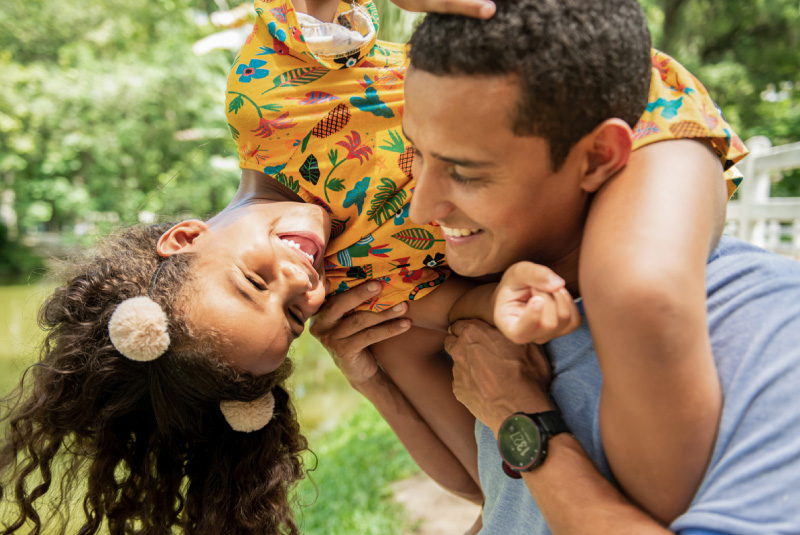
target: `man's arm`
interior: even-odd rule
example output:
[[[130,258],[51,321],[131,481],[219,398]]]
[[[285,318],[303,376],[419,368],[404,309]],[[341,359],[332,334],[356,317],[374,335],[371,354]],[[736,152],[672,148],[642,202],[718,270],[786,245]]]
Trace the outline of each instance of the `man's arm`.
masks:
[[[446,347],[454,361],[454,390],[459,400],[467,406],[479,420],[488,426],[496,435],[501,424],[506,417],[517,411],[532,413],[551,410],[555,407],[547,392],[550,376],[549,366],[539,347],[514,345],[495,329],[481,321],[458,321],[452,328],[453,334],[446,339]],[[522,476],[554,535],[603,535],[608,534],[665,535],[672,533],[631,503],[598,472],[578,442],[566,433],[551,438],[545,463]]]

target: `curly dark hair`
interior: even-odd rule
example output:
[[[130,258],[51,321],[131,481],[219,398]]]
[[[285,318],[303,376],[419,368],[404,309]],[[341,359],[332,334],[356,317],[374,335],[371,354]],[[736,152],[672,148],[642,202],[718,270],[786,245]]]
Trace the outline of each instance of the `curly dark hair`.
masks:
[[[572,147],[584,136],[607,118],[621,118],[633,127],[645,109],[651,80],[650,37],[643,12],[637,0],[496,0],[496,14],[487,20],[451,15],[429,14],[411,36],[409,56],[412,67],[436,75],[460,75],[517,76],[520,84],[519,100],[511,118],[514,134],[522,136],[539,136],[549,141],[552,167],[559,169]]]
[[[68,510],[58,521],[62,534],[66,531],[71,498],[82,494],[83,522],[80,535],[96,534],[105,520],[111,534],[172,534],[177,527],[181,533],[203,535],[297,534],[289,496],[294,484],[305,475],[301,454],[308,449],[284,384],[293,367],[288,359],[273,373],[259,377],[236,371],[219,357],[220,348],[231,347],[212,333],[192,333],[181,318],[181,296],[192,287],[190,255],[175,255],[164,261],[156,254],[156,242],[170,224],[133,228],[107,240],[92,260],[74,266],[66,282],[47,299],[40,312],[40,323],[47,333],[38,362],[27,371],[15,393],[5,400],[1,422],[6,424],[5,439],[0,446],[0,497],[16,506],[17,517],[0,532],[8,535],[26,526],[36,535],[54,519],[41,519],[35,504],[45,496],[53,496],[56,511]],[[118,353],[109,339],[108,321],[120,301],[148,293],[168,313],[171,344],[166,354],[151,362],[135,362]],[[251,401],[271,391],[275,399],[274,419],[261,430],[246,434],[232,430],[218,408],[221,400]],[[159,263],[164,263],[152,288],[151,279]]]

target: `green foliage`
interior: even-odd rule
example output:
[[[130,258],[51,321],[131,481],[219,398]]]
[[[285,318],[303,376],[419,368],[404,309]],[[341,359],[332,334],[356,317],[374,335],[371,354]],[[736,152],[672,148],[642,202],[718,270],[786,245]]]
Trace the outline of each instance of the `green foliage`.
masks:
[[[8,234],[8,229],[0,222],[0,283],[7,283],[26,276],[35,271],[43,268],[43,262],[41,258],[33,253],[30,249],[16,240],[10,240]]]
[[[724,2],[705,0],[640,0],[647,13],[655,46],[674,56],[700,79],[723,110],[734,128],[744,140],[755,135],[766,135],[777,145],[800,140],[800,71],[796,68],[800,63],[800,4],[795,0],[731,0]]]
[[[386,423],[372,406],[363,400],[352,415],[342,421],[335,431],[328,433],[310,444],[317,457],[307,456],[307,466],[312,467],[317,463],[317,469],[311,472],[311,478],[301,484],[298,491],[299,513],[302,517],[301,531],[307,535],[397,535],[408,532],[402,522],[402,511],[399,505],[391,502],[389,483],[417,473],[418,469]]]
[[[10,0],[0,5],[0,146],[0,187],[13,189],[21,234],[32,228],[70,234],[77,224],[92,228],[99,219],[136,223],[139,212],[208,214],[223,208],[235,190],[238,176],[234,165],[219,165],[220,157],[236,155],[226,127],[222,102],[229,57],[219,53],[197,58],[191,52],[191,44],[202,36],[187,0],[161,0],[143,3],[99,0],[74,1],[36,0]]]

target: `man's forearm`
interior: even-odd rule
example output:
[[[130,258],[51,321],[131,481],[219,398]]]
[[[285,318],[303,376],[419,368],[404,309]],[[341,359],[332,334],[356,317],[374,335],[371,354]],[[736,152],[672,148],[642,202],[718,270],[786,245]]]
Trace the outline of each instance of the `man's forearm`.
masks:
[[[670,535],[670,531],[660,525],[648,515],[633,505],[609,482],[598,472],[575,438],[566,434],[561,434],[550,439],[547,458],[541,466],[529,472],[523,473],[523,479],[545,518],[554,535],[584,535],[589,532],[595,535]]]
[[[381,370],[369,380],[353,387],[372,403],[394,431],[409,453],[422,470],[443,487],[457,495],[478,504],[483,503],[483,497],[480,489],[456,457],[438,437],[388,376]]]

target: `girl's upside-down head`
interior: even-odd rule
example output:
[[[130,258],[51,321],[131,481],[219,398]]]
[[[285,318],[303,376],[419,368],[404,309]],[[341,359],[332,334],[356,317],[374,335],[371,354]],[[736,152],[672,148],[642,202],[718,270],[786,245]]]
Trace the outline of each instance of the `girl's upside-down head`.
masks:
[[[105,520],[110,533],[173,533],[173,527],[190,534],[234,534],[297,533],[290,505],[290,489],[304,474],[301,453],[308,448],[284,384],[293,367],[289,359],[278,358],[266,374],[257,375],[235,364],[236,343],[227,332],[186,320],[194,302],[191,297],[205,284],[194,268],[203,258],[202,251],[164,256],[156,248],[172,224],[130,228],[106,241],[91,260],[69,267],[65,284],[55,290],[40,310],[40,323],[47,332],[39,361],[27,371],[16,392],[4,402],[2,418],[6,436],[0,446],[0,498],[16,506],[16,516],[6,516],[4,535],[31,528],[38,534],[48,522],[36,511],[41,499],[52,495],[63,528],[78,496],[85,516],[81,534],[96,534]],[[169,341],[164,353],[149,361],[138,361],[121,354],[109,333],[109,321],[122,302],[143,295],[164,313],[164,331]],[[270,423],[250,432],[235,431],[219,407],[227,402],[257,402],[269,398],[275,405]]]

